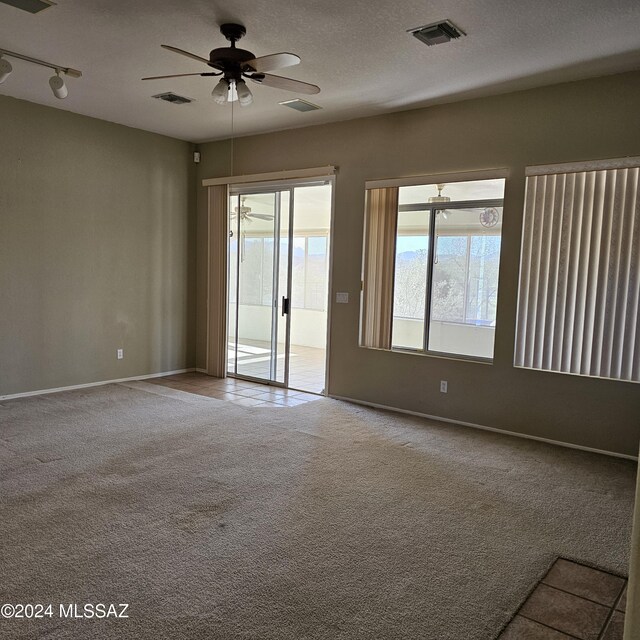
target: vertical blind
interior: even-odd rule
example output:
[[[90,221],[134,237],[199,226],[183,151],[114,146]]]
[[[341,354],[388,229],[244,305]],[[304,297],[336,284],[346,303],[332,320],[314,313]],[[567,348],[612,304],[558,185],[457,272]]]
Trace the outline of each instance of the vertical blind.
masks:
[[[384,349],[391,349],[394,263],[395,259],[395,244],[398,209],[398,187],[386,187],[366,190],[362,308],[362,346]]]
[[[524,215],[516,337],[515,366],[640,382],[640,205],[638,187],[640,158],[596,164],[590,163],[585,171],[573,166],[528,169]]]

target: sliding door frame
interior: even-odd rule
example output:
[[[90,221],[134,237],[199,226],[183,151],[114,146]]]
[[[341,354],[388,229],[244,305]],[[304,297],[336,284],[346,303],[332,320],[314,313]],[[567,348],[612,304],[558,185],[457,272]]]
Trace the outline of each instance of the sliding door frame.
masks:
[[[332,285],[334,246],[334,234],[336,186],[335,174],[287,179],[273,180],[261,182],[229,183],[229,199],[238,197],[238,204],[240,194],[269,193],[281,194],[289,191],[289,210],[287,282],[286,298],[291,302],[292,288],[293,238],[295,218],[295,188],[304,186],[331,185],[331,201],[328,262],[327,279],[327,309],[324,389],[321,395],[329,395],[329,376],[332,304]],[[272,357],[270,381],[237,373],[237,359],[234,363],[234,372],[228,372],[229,376],[260,382],[268,385],[288,388],[289,372],[291,325],[291,307],[290,305],[285,334],[285,362],[284,383],[276,382],[273,369],[277,367],[277,357]],[[272,331],[277,329],[280,291],[271,310],[273,314]],[[235,346],[237,355],[238,333],[238,313],[236,308],[235,331]],[[239,298],[239,274],[236,270],[237,289],[236,294],[236,305]],[[273,253],[277,251],[279,264],[280,243],[279,238]],[[279,274],[274,269],[274,286]],[[275,215],[280,216],[280,204]],[[278,220],[278,230],[280,230],[280,220]],[[227,311],[229,307],[229,300],[227,299]],[[239,269],[239,260],[236,268]],[[277,332],[275,344],[277,345]]]

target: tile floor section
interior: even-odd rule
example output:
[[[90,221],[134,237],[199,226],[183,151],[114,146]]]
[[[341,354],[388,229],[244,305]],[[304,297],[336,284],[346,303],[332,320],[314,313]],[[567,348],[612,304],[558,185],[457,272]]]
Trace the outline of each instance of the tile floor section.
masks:
[[[326,353],[325,349],[315,348],[297,345],[291,345],[291,350],[289,378],[289,387],[316,393],[322,393],[325,385],[325,363]]]
[[[289,369],[289,387],[312,393],[322,393],[325,385],[325,365],[326,351],[322,349],[292,344],[290,348]],[[268,342],[247,339],[243,338],[238,346],[238,373],[245,376],[264,379],[269,378],[271,346]],[[277,364],[278,370],[277,379],[284,379],[284,345],[279,343]],[[234,343],[229,343],[229,371],[234,371],[235,361]]]
[[[286,407],[295,406],[319,399],[321,396],[289,389],[284,389],[232,378],[221,379],[211,377],[201,373],[191,372],[144,380],[148,382],[192,393],[230,402],[242,406]]]
[[[529,596],[507,628],[501,634],[497,640],[622,640],[626,602],[627,579],[571,561],[559,558]]]

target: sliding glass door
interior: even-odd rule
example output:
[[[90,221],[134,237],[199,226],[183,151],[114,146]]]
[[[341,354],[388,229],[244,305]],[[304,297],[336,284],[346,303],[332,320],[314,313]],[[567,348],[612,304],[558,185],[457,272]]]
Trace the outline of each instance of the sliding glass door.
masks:
[[[288,332],[289,264],[290,194],[288,189],[257,193],[232,193],[230,202],[229,329],[229,374],[282,384],[286,382],[287,343],[286,338]]]
[[[323,392],[325,384],[330,222],[331,212],[331,184],[325,181],[312,183],[282,183],[272,188],[239,186],[231,188],[229,212],[229,334],[228,375],[319,393]]]

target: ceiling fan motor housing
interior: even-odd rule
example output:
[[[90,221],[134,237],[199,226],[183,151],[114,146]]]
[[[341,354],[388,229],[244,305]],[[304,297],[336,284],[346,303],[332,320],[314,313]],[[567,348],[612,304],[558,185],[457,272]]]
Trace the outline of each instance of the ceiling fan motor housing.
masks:
[[[209,55],[209,66],[222,71],[240,74],[243,71],[249,71],[253,70],[246,64],[249,60],[255,59],[255,55],[249,51],[242,49],[227,47],[213,49]]]
[[[225,23],[220,26],[220,32],[232,43],[230,47],[217,48],[211,51],[209,55],[209,65],[224,72],[225,78],[240,81],[243,72],[252,72],[256,70],[245,63],[256,58],[252,52],[245,50],[236,48],[235,43],[246,34],[246,28],[242,25],[234,23]]]

